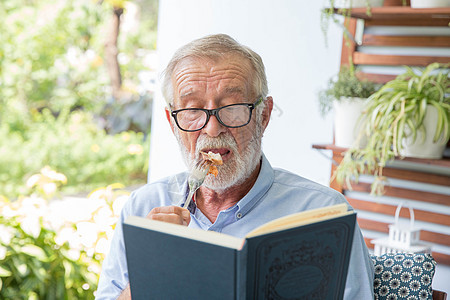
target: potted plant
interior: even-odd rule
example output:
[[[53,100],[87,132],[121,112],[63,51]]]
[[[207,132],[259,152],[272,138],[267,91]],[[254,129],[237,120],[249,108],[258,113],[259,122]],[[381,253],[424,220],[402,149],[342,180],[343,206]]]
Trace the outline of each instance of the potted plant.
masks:
[[[336,146],[348,148],[352,146],[358,134],[357,128],[357,124],[361,115],[366,99],[378,89],[380,85],[366,80],[361,80],[357,77],[353,68],[343,67],[336,77],[329,80],[326,89],[319,91],[319,105],[322,116],[324,116],[334,107],[334,121],[335,143]]]
[[[408,67],[405,73],[398,76],[393,80],[387,83],[378,91],[369,97],[365,111],[364,123],[361,132],[367,139],[367,144],[364,148],[352,147],[346,153],[335,174],[337,182],[344,183],[351,189],[351,180],[358,181],[360,174],[367,172],[375,175],[375,180],[372,186],[372,194],[382,194],[384,190],[385,179],[383,175],[383,169],[387,163],[397,156],[402,157],[406,155],[427,158],[440,158],[450,137],[450,82],[448,65],[443,66],[437,63],[432,63],[419,73]],[[414,141],[422,145],[424,149],[438,148],[439,154],[417,153],[407,149]],[[433,142],[429,145],[423,145],[427,140]],[[430,118],[431,125],[428,125],[428,118]]]

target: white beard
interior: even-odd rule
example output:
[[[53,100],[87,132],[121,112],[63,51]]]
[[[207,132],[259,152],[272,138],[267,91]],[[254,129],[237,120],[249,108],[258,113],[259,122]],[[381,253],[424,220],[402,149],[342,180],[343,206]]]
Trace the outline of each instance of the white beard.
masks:
[[[220,166],[217,166],[219,175],[215,176],[210,174],[205,179],[203,186],[216,191],[223,191],[239,184],[245,181],[257,167],[260,161],[261,155],[262,126],[257,124],[255,131],[248,145],[241,154],[239,153],[236,141],[229,132],[222,133],[217,138],[212,138],[207,135],[200,135],[197,141],[195,154],[193,158],[182,142],[178,130],[175,130],[175,135],[179,144],[183,160],[190,171],[200,159],[200,152],[202,149],[215,148],[229,148],[233,157]]]

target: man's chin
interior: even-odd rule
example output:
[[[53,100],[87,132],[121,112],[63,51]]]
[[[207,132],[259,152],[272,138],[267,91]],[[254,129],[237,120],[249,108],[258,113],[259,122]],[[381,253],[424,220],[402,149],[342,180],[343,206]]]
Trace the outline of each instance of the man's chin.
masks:
[[[254,168],[251,170],[239,169],[235,167],[228,167],[227,170],[221,169],[219,166],[219,173],[216,178],[211,174],[207,176],[203,184],[203,185],[209,189],[218,192],[222,192],[228,190],[237,186],[241,184],[247,180],[251,173]]]
[[[213,177],[215,176],[211,175],[207,175],[212,177],[209,181],[207,178],[203,184],[203,186],[209,189],[220,193],[225,191],[229,189],[238,184],[237,182],[233,183],[229,182],[220,182],[214,178]]]

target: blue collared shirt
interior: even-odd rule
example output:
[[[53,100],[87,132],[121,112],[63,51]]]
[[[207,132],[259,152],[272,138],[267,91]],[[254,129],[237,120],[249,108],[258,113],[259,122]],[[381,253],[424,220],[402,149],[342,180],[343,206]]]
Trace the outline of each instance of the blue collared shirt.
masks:
[[[273,169],[263,154],[260,173],[252,189],[235,205],[219,213],[215,222],[213,224],[192,202],[189,208],[191,215],[190,227],[219,232],[242,238],[250,231],[267,222],[286,215],[306,210],[342,203],[347,203],[343,195],[330,188],[321,185],[281,169]],[[182,205],[187,195],[187,173],[181,173],[146,185],[132,193],[128,202],[124,205],[112,239],[110,251],[103,263],[96,299],[116,299],[128,283],[128,275],[122,229],[122,224],[127,217],[132,215],[145,217],[154,207],[174,205]],[[373,265],[359,227],[357,226],[354,238],[344,297],[346,299],[373,299]]]

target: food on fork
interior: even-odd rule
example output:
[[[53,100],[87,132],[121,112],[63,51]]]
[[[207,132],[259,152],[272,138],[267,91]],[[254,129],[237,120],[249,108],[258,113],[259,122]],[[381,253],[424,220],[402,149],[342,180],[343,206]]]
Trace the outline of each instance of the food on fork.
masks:
[[[215,153],[211,151],[208,152],[208,153],[201,151],[199,152],[202,154],[202,158],[206,161],[210,161],[213,165],[222,165],[223,163],[220,153]]]
[[[211,163],[207,174],[212,174],[215,176],[219,175],[218,174],[218,170],[216,166],[218,165],[222,165],[223,163],[220,153],[215,153],[211,151],[208,152],[208,153],[201,151],[199,152],[202,154],[202,158],[206,161]]]

